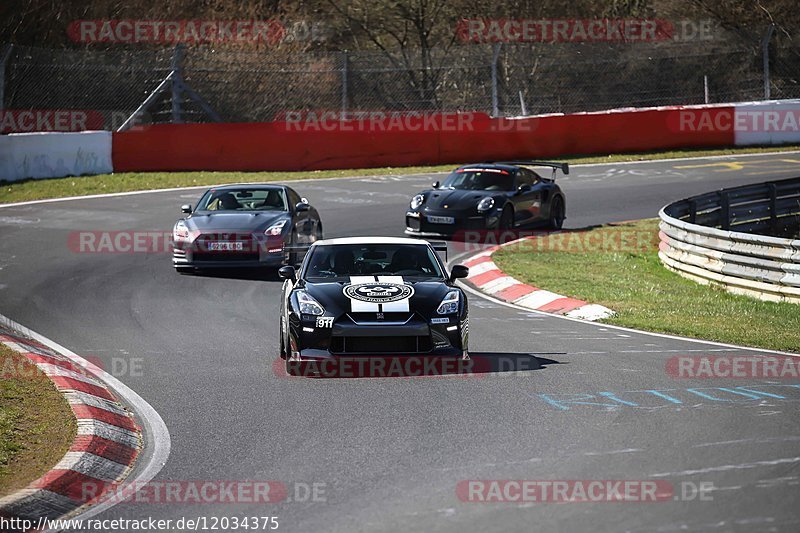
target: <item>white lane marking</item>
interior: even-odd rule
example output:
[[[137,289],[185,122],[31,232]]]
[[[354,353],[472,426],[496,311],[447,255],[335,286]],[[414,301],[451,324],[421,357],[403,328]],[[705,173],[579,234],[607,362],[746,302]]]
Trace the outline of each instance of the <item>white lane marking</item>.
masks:
[[[170,192],[207,189],[231,184],[223,183],[221,184],[144,190],[70,197],[36,200],[4,204],[0,204],[0,209],[4,208],[65,201],[119,197],[141,194],[163,193]],[[654,164],[667,162],[696,161],[752,157],[758,156],[762,157],[780,155],[800,154],[800,151],[787,151],[783,152],[767,152],[751,154],[726,155],[678,158],[620,162],[616,163],[587,163],[570,165],[571,168],[605,166],[612,167],[622,165]],[[299,183],[312,183],[339,180],[362,180],[366,178],[378,178],[383,176],[346,176],[340,177],[302,179],[298,180],[270,181],[268,183],[279,185],[289,185]],[[439,171],[420,174],[409,174],[400,176],[404,178],[429,175],[447,174],[449,171]]]
[[[687,470],[676,472],[660,473],[652,474],[651,477],[662,477],[685,476],[715,472],[721,472],[733,470],[758,468],[764,466],[773,466],[783,464],[800,463],[800,457],[792,457],[770,460],[765,460],[753,462],[730,465],[724,465],[693,470]]]
[[[127,481],[145,484],[158,474],[166,463],[171,449],[171,438],[166,424],[155,409],[133,390],[119,380],[63,346],[0,314],[0,324],[18,332],[41,343],[86,369],[110,388],[120,399],[131,407],[141,424],[145,442],[131,476]],[[114,506],[117,502],[111,499],[93,506],[72,518],[90,518]],[[91,424],[78,424],[78,434],[84,434],[90,426],[93,429],[102,423],[96,421]]]
[[[743,346],[700,339],[696,339],[674,335],[638,330],[621,326],[613,325],[603,323],[602,327],[636,334],[681,341],[722,347],[749,352],[756,352],[790,356],[795,357],[800,357],[800,354],[768,349]],[[462,288],[466,291],[487,301],[517,310],[526,311],[539,314],[545,317],[571,321],[598,327],[597,323],[567,316],[543,312],[521,306],[514,303],[509,303],[481,292],[473,288],[466,284],[461,283]],[[458,264],[459,255],[450,261],[447,265]],[[479,304],[475,307],[482,307]]]

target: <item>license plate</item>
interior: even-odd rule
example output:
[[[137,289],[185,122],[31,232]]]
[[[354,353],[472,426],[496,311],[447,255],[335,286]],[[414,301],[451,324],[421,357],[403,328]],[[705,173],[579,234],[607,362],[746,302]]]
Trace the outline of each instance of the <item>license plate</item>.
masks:
[[[434,216],[427,216],[428,222],[438,224],[454,224],[455,222],[454,217]]]
[[[242,251],[244,242],[213,242],[208,245],[209,251]]]

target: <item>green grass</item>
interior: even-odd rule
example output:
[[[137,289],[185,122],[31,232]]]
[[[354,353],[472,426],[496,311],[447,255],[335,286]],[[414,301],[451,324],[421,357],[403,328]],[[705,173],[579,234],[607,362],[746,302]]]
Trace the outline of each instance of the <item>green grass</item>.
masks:
[[[502,249],[493,255],[494,262],[509,275],[537,287],[606,306],[618,313],[603,322],[639,329],[749,346],[795,352],[800,352],[800,305],[768,302],[730,294],[719,288],[699,284],[681,277],[662,266],[657,255],[657,219],[615,224],[567,234],[556,234]]]
[[[0,181],[0,203],[8,203],[42,199],[155,189],[212,185],[228,183],[277,181],[360,176],[446,172],[452,169],[455,164],[434,166],[318,171],[294,172],[178,172],[122,173],[40,180],[27,180],[13,183]],[[609,155],[588,157],[580,156],[566,156],[557,159],[575,164],[590,163],[608,163],[719,155],[738,155],[752,153],[798,150],[799,146],[740,148],[713,150],[692,150]]]
[[[73,441],[76,433],[75,419],[65,399],[48,378],[20,354],[0,344],[0,496],[10,493],[25,486],[45,473],[61,459]]]

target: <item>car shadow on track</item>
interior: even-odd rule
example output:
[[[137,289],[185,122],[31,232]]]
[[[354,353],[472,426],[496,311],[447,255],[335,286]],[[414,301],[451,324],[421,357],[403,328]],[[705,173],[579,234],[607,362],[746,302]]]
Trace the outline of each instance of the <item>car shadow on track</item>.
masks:
[[[476,378],[487,377],[493,374],[526,373],[545,369],[551,365],[565,364],[545,356],[566,355],[562,353],[522,353],[472,352],[470,359],[414,356],[383,356],[343,357],[322,361],[290,361],[287,366],[281,358],[277,359],[273,367],[275,374],[281,377],[302,377],[316,379],[370,378],[417,378],[421,379],[442,378]]]
[[[218,268],[219,269],[196,270],[186,273],[186,275],[199,277],[233,279],[239,280],[268,281],[275,282],[282,281],[277,274],[277,269],[250,268],[246,269]]]

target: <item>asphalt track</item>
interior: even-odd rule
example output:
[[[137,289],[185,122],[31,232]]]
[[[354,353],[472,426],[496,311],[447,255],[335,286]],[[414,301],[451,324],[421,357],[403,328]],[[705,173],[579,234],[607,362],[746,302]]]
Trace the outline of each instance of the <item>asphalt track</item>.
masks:
[[[800,392],[795,381],[674,379],[665,372],[665,361],[676,355],[756,353],[752,351],[643,334],[522,311],[471,296],[471,352],[530,370],[486,373],[473,378],[363,379],[289,379],[274,375],[272,364],[277,356],[278,281],[240,276],[182,276],[174,273],[167,254],[80,254],[66,246],[72,231],[170,230],[181,205],[200,196],[197,190],[58,202],[0,209],[0,312],[82,355],[95,357],[158,411],[169,429],[173,450],[156,480],[274,480],[325,484],[324,501],[266,505],[120,504],[102,513],[99,518],[120,518],[278,515],[281,531],[800,531]],[[653,216],[671,200],[721,187],[799,175],[800,154],[577,167],[561,183],[567,195],[569,228]],[[709,500],[638,503],[509,504],[460,502],[455,490],[459,481],[472,479],[657,479],[670,481],[680,493],[681,483],[714,483]],[[328,237],[351,235],[401,235],[407,199],[433,179],[417,175],[294,183],[295,188],[320,210]],[[599,405],[565,404],[557,401],[576,397]],[[744,386],[752,390],[749,396],[718,389]],[[673,401],[645,391],[659,390]]]

